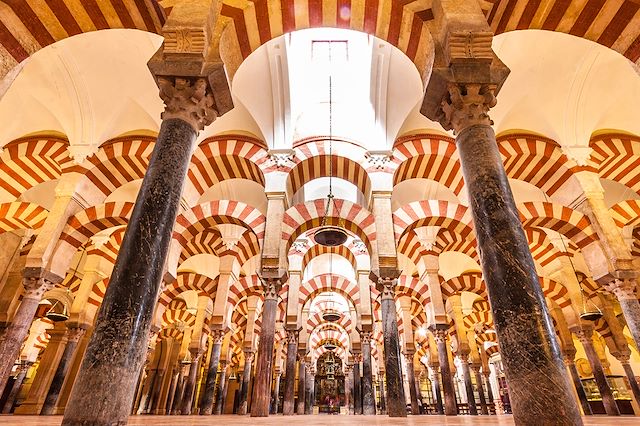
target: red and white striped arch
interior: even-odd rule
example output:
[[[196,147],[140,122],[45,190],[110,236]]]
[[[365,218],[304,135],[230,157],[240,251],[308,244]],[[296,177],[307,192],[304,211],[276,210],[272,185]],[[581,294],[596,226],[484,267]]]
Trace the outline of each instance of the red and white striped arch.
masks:
[[[165,287],[160,296],[159,301],[161,305],[167,306],[171,301],[180,296],[181,293],[190,290],[194,290],[200,295],[206,295],[214,299],[218,283],[218,280],[204,275],[192,272],[179,272],[176,279]]]
[[[69,219],[61,234],[60,240],[70,245],[75,249],[85,244],[88,239],[99,232],[110,228],[127,224],[134,206],[134,204],[129,202],[106,202],[108,203],[90,207],[81,211]]]
[[[326,292],[334,292],[343,295],[353,306],[359,312],[360,295],[359,292],[359,287],[357,283],[351,281],[345,277],[334,274],[322,274],[314,277],[312,279],[301,284],[299,291],[299,299],[298,306],[304,307],[308,303],[317,295]]]
[[[456,277],[452,278],[444,282],[441,289],[443,297],[445,300],[449,297],[461,292],[466,291],[471,292],[486,298],[487,296],[485,283],[482,278],[482,274],[479,272],[468,272]]]
[[[283,34],[306,28],[331,27],[350,29],[371,34],[397,47],[411,59],[422,74],[426,66],[427,56],[431,51],[432,45],[426,23],[433,19],[430,2],[418,0],[410,0],[402,2],[375,0],[354,1],[350,0],[276,0],[272,1],[260,0],[253,2],[246,1],[223,3],[221,11],[222,16],[230,21],[228,25],[232,26],[229,35],[232,39],[229,44],[234,46],[238,51],[232,53],[245,58],[264,43]]]
[[[4,192],[17,199],[26,191],[35,186],[44,182],[58,179],[72,161],[68,152],[68,140],[53,136],[40,136],[17,139],[5,145],[0,156],[0,195]]]
[[[611,207],[610,212],[611,215],[616,224],[620,229],[628,226],[634,228],[640,225],[640,200],[625,200]]]
[[[393,182],[394,186],[406,180],[418,178],[429,179],[438,182],[451,189],[458,196],[464,185],[459,159],[453,139],[444,136],[434,135],[423,135],[419,134],[406,136],[398,139],[394,145],[392,162],[389,171],[394,173]]]
[[[542,267],[547,266],[554,260],[565,255],[572,255],[571,251],[577,249],[577,247],[570,240],[566,241],[566,246],[570,253],[564,253],[555,248],[550,242],[546,233],[537,228],[528,227],[524,229],[532,256]]]
[[[568,159],[561,149],[558,143],[550,139],[530,134],[509,134],[497,138],[500,152],[503,159],[506,172],[509,178],[527,182],[539,188],[551,196],[561,189],[565,191],[574,188],[581,189],[575,177],[574,173],[587,170],[595,171],[594,167],[580,167],[573,161]]]
[[[491,311],[491,309],[489,303],[486,299],[482,298],[478,298],[473,302],[472,306],[472,310],[475,311],[481,312],[486,311]]]
[[[326,324],[326,320],[323,319],[321,312],[316,312],[315,314],[309,317],[306,325],[306,329],[309,334],[315,329],[321,325]],[[339,320],[334,323],[348,332],[353,331],[353,327],[355,327],[355,323],[351,319],[350,315],[342,315]]]
[[[173,339],[179,341],[184,337],[184,333],[178,329],[171,327],[166,327],[161,329],[157,336],[157,341]]]
[[[38,230],[44,223],[48,215],[48,211],[37,204],[24,202],[15,201],[15,202],[4,203],[0,204],[0,233],[21,229],[29,229]]]
[[[117,258],[123,239],[126,228],[122,227],[114,232],[110,237],[109,241],[100,247],[98,248],[94,247],[87,251],[87,255],[97,255],[114,264]]]
[[[535,227],[552,229],[572,240],[580,249],[596,241],[597,237],[592,227],[588,218],[584,215],[567,207],[561,205],[545,202],[528,202],[517,205],[520,214],[520,218],[524,227]]]
[[[539,277],[540,284],[546,298],[553,301],[561,308],[567,307],[571,305],[571,301],[567,290],[565,286],[558,282],[549,278],[545,277]]]
[[[302,265],[301,269],[303,272],[311,260],[321,255],[326,254],[330,254],[340,256],[346,259],[352,265],[354,270],[358,270],[357,264],[356,257],[350,249],[343,245],[335,247],[328,247],[318,244],[312,244],[309,248],[305,253],[303,257],[301,265]]]
[[[489,311],[475,311],[470,314],[463,317],[463,321],[464,327],[468,330],[474,330],[476,324],[480,323],[485,325],[490,328],[494,328],[494,324],[492,316]]]
[[[100,280],[93,285],[89,298],[87,303],[97,308],[100,307],[106,293],[106,289],[108,288],[109,282],[109,276],[107,278]],[[78,287],[80,284],[80,280],[78,280]]]
[[[334,154],[330,157],[325,154],[321,154],[310,157],[298,162],[288,173],[286,182],[287,188],[287,193],[290,199],[307,183],[315,179],[325,177],[329,177],[331,172],[333,177],[342,179],[355,185],[364,196],[365,200],[369,198],[371,191],[371,181],[367,172],[360,163],[348,158]]]
[[[395,294],[396,299],[402,296],[409,296],[416,301],[423,307],[427,306],[431,301],[428,295],[428,286],[417,278],[405,275],[401,275],[398,279]]]
[[[376,240],[376,227],[373,215],[363,207],[345,200],[335,200],[335,205],[331,209],[329,216],[325,215],[326,205],[326,200],[317,200],[295,205],[284,212],[282,231],[282,238],[286,243],[286,253],[296,237],[305,231],[321,226],[322,220],[326,219],[327,225],[338,225],[342,218],[344,222],[344,228],[356,235],[364,242],[371,254],[372,247]]]
[[[240,135],[221,135],[208,138],[199,144],[192,157],[188,171],[188,180],[200,196],[208,189],[220,182],[230,179],[245,179],[256,182],[264,186],[265,180],[262,168],[267,167],[268,159],[266,147],[263,141],[251,137]]]
[[[598,173],[601,178],[612,180],[622,184],[630,188],[640,194],[640,139],[636,136],[621,134],[604,134],[592,138],[589,145],[593,148],[591,159],[597,169]],[[640,38],[638,41],[638,53],[640,56]],[[640,34],[640,24],[637,30]]]
[[[403,234],[418,227],[427,226],[439,226],[461,235],[465,239],[472,236],[472,229],[470,225],[472,220],[468,208],[462,205],[446,201],[430,200],[423,200],[410,203],[397,209],[393,214],[394,232],[398,241]]]
[[[255,233],[258,240],[261,241],[264,235],[265,221],[265,217],[255,208],[239,201],[221,200],[216,200],[198,205],[178,216],[174,228],[173,238],[177,240],[183,247],[194,237],[207,228],[215,227],[220,224],[233,224],[241,226]]]
[[[639,4],[632,0],[596,0],[592,1],[562,0],[539,0],[535,1],[519,0],[496,0],[487,14],[487,20],[493,31],[497,34],[515,30],[534,29],[562,32],[593,41],[617,51],[633,62],[637,62],[640,58],[640,21]]]

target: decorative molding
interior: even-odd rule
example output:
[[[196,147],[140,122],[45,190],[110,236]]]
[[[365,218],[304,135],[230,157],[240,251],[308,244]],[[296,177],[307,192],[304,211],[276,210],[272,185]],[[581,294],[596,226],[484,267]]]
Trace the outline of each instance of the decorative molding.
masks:
[[[365,153],[365,158],[369,166],[370,167],[377,170],[384,170],[386,164],[392,160],[393,156],[392,151],[369,151]]]
[[[176,118],[185,121],[191,125],[196,132],[203,130],[205,126],[209,125],[217,118],[218,114],[214,107],[214,99],[208,86],[207,80],[202,78],[170,77],[158,76],[157,82],[160,89],[159,94],[165,105],[165,109],[161,116],[163,120]]]
[[[164,54],[191,54],[202,55],[206,50],[207,36],[203,28],[174,28],[163,31],[164,41]]]
[[[445,42],[445,53],[447,56],[447,62],[452,63],[471,60],[470,59],[485,61],[489,63],[493,60],[492,42],[493,38],[493,33],[489,31],[452,31],[447,34]]]
[[[441,105],[443,114],[439,120],[442,126],[447,130],[453,129],[456,134],[471,126],[476,125],[492,125],[493,123],[488,114],[490,108],[496,105],[497,101],[495,95],[496,85],[492,84],[460,83],[449,83],[448,88],[448,96],[443,101]]]
[[[295,157],[296,155],[294,149],[273,149],[268,152],[268,156],[274,166],[278,169],[283,169],[292,167],[295,163]]]

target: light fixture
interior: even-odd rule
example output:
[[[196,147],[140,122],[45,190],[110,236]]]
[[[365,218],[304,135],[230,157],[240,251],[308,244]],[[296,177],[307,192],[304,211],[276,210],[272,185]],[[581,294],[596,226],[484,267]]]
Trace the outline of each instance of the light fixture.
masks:
[[[318,244],[329,247],[335,247],[343,244],[348,240],[348,235],[344,228],[344,219],[339,219],[337,227],[328,223],[328,219],[330,216],[332,204],[338,218],[339,214],[335,205],[335,197],[332,191],[333,165],[332,148],[332,86],[331,63],[331,42],[329,42],[329,133],[329,192],[327,196],[325,212],[318,230],[314,235],[314,241]]]
[[[331,351],[335,350],[338,347],[333,342],[329,341],[330,342],[327,342],[323,345],[326,350]]]
[[[46,318],[54,322],[60,322],[65,321],[69,319],[69,315],[67,307],[64,303],[57,299],[45,314]]]
[[[333,301],[328,301],[326,307],[322,314],[323,321],[324,320],[328,322],[336,322],[340,320],[342,316],[342,314],[335,307],[335,302]]]

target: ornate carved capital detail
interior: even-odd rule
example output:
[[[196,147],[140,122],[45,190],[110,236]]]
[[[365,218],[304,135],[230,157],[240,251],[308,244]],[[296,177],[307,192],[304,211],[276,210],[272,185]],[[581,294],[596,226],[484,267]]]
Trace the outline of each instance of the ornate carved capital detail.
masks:
[[[70,342],[77,343],[82,338],[86,331],[84,328],[78,327],[71,327],[67,329],[67,341]]]
[[[457,355],[461,362],[466,363],[468,363],[469,357],[469,353],[467,352],[459,351]]]
[[[634,280],[630,279],[617,279],[612,281],[608,284],[604,286],[607,291],[615,295],[618,300],[636,300],[636,284]]]
[[[432,330],[433,335],[436,342],[437,343],[446,343],[448,331],[444,329],[434,329],[436,330]]]
[[[449,83],[448,88],[448,96],[441,102],[442,114],[439,121],[446,130],[454,129],[454,133],[459,133],[470,126],[477,125],[492,125],[493,123],[488,114],[490,108],[496,105],[497,101],[495,95],[496,85],[492,84],[465,83]]]
[[[297,345],[298,341],[299,335],[300,330],[285,330],[287,342],[288,346],[292,344]]]
[[[578,339],[583,345],[587,344],[592,345],[593,343],[592,339],[593,333],[593,329],[588,327],[581,327],[581,328],[573,330],[575,334]]]
[[[277,169],[289,169],[295,165],[295,151],[291,149],[286,149],[284,150],[269,150],[268,156],[273,166]]]
[[[403,354],[408,365],[409,364],[413,364],[413,361],[415,352],[411,351],[405,351]]]
[[[353,370],[353,364],[345,364],[345,369],[344,367],[345,375],[346,375],[352,372]]]
[[[384,170],[387,163],[389,163],[393,157],[392,151],[369,151],[365,153],[365,158],[368,164],[368,168],[376,170]]]
[[[254,356],[254,351],[245,349],[243,352],[244,352],[245,360],[245,364],[246,362],[250,362],[253,360]]]
[[[221,344],[226,334],[226,330],[218,329],[214,329],[212,330],[211,331],[211,335],[213,342],[213,344]]]
[[[41,299],[44,294],[45,293],[53,288],[55,284],[47,279],[40,277],[24,277],[23,280],[23,285],[25,289],[25,293],[24,297],[37,299]]]
[[[397,279],[379,278],[378,280],[381,290],[381,300],[389,299],[394,300],[395,296],[395,288],[397,284]]]
[[[165,54],[201,54],[207,50],[207,36],[203,28],[186,28],[172,28],[163,30],[164,42],[163,48]]]
[[[562,352],[563,361],[566,366],[568,366],[574,363],[576,352],[576,348],[571,348],[573,349],[563,349]]]
[[[445,42],[445,50],[448,63],[465,62],[471,59],[484,62],[491,63],[493,59],[492,43],[493,33],[489,31],[470,31],[450,31],[447,35]]]
[[[360,335],[361,343],[364,345],[370,345],[371,343],[372,336],[372,332],[370,331],[360,331]]]
[[[276,279],[263,279],[262,282],[263,286],[264,298],[265,301],[270,300],[277,300],[279,289],[280,291],[281,284],[280,280]]]
[[[354,352],[356,353],[352,353],[354,361],[354,362],[359,363],[363,361],[363,356],[361,352]]]
[[[191,125],[196,132],[203,130],[205,126],[210,124],[217,118],[218,113],[214,107],[214,98],[208,86],[207,80],[202,78],[168,77],[160,76],[156,79],[160,90],[159,93],[161,98],[165,104],[165,110],[161,116],[163,120],[175,118],[185,121]]]

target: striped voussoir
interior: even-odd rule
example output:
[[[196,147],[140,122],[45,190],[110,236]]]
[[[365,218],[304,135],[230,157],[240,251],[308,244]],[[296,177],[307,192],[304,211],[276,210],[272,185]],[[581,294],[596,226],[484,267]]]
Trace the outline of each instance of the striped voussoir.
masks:
[[[215,295],[218,283],[218,278],[211,278],[205,275],[193,272],[179,272],[175,280],[167,285],[163,290],[159,299],[159,303],[166,306],[173,300],[178,297],[185,291],[192,290],[196,291],[200,295],[212,297]]]
[[[322,312],[315,312],[309,316],[306,326],[306,330],[309,334],[315,329],[323,324],[326,324],[325,320],[322,317]],[[342,315],[334,324],[346,330],[351,330],[355,324],[352,320],[350,315]]]
[[[558,204],[546,202],[525,202],[517,206],[523,226],[526,228],[531,227],[546,228],[551,229],[563,235],[575,243],[579,248],[583,248],[597,240],[597,237],[587,216],[579,212]]]
[[[347,278],[334,273],[330,274],[318,274],[311,279],[301,284],[299,291],[299,297],[298,306],[305,306],[318,294],[325,292],[333,292],[343,295],[359,312],[360,296],[359,287],[357,283],[351,281]]]
[[[426,306],[430,303],[430,299],[428,285],[424,282],[416,278],[406,275],[401,275],[398,279],[396,288],[396,292],[398,295],[406,295],[419,302],[422,306]]]
[[[16,201],[14,202],[4,203],[0,204],[0,233],[21,229],[29,229],[38,230],[44,224],[49,212],[38,204]]]
[[[570,300],[567,288],[562,284],[556,281],[546,277],[539,277],[540,284],[546,299],[550,300],[554,302],[561,308],[567,307],[571,305],[571,300]]]
[[[343,257],[352,265],[354,270],[358,270],[356,258],[352,251],[344,245],[333,247],[329,247],[318,244],[313,244],[304,254],[302,261],[302,265],[301,270],[304,271],[309,263],[315,258],[324,254],[329,254]]]
[[[640,194],[640,139],[635,136],[620,134],[604,134],[593,138],[590,142],[590,147],[593,149],[591,159],[597,170],[600,178],[614,181],[627,186]],[[640,23],[637,28],[640,32]]]
[[[461,235],[465,238],[472,236],[471,219],[471,214],[467,207],[459,204],[441,200],[424,200],[410,203],[396,210],[393,214],[394,232],[398,241],[406,231],[425,226],[439,226],[450,230]]]
[[[442,284],[442,291],[443,299],[448,299],[448,297],[458,294],[464,291],[470,292],[486,298],[487,296],[485,283],[480,272],[467,272],[446,281]]]
[[[543,230],[536,228],[528,227],[524,229],[533,259],[541,266],[546,266],[559,257],[565,255],[565,253],[556,248],[550,241],[547,234]],[[568,254],[573,254],[578,247],[570,240],[566,240],[564,243]]]
[[[101,231],[114,227],[126,225],[133,210],[134,204],[129,202],[107,202],[107,203],[87,208],[72,216],[67,222],[67,224],[63,229],[60,239],[75,248],[77,248],[85,244],[89,238]]]

